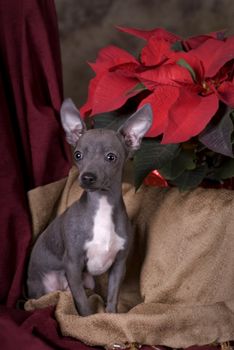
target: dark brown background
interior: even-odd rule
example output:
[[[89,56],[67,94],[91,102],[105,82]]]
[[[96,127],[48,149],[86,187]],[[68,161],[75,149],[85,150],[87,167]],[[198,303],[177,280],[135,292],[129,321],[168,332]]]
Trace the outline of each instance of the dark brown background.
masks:
[[[88,61],[94,61],[99,49],[111,43],[126,49],[132,53],[137,53],[144,42],[126,34],[118,32],[114,27],[115,25],[130,26],[142,29],[151,29],[157,27],[163,27],[179,35],[186,36],[208,32],[226,28],[228,32],[234,34],[234,0],[55,0],[58,16],[61,44],[64,80],[65,97],[72,97],[76,104],[80,106],[84,103],[87,95],[87,89],[89,80],[93,75],[92,71],[86,63]]]

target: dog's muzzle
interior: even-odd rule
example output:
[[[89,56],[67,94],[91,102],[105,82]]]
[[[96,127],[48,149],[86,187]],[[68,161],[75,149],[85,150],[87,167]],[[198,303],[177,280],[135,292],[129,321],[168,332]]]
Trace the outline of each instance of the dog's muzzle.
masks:
[[[97,180],[97,176],[93,173],[89,172],[86,172],[81,175],[80,180],[81,186],[85,187],[86,188],[91,188],[96,184]]]

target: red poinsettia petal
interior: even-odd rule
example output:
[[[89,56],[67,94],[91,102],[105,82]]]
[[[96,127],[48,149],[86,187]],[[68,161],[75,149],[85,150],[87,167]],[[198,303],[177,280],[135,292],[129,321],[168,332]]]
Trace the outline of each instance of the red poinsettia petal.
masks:
[[[99,114],[100,113],[112,111],[119,108],[131,97],[139,93],[141,90],[134,89],[139,82],[137,79],[125,77],[114,72],[106,72],[101,78],[98,82],[93,98],[93,106],[91,115]]]
[[[124,63],[127,63],[132,62],[139,65],[139,62],[135,59],[136,58],[126,51],[113,45],[110,45],[100,50],[97,57],[96,62],[92,63],[89,63],[89,64],[96,74],[109,69],[114,66],[120,65]]]
[[[218,89],[218,95],[221,100],[226,104],[231,107],[234,108],[234,82],[223,82]]]
[[[176,64],[165,64],[161,66],[153,69],[149,69],[143,72],[136,74],[136,75],[143,84],[150,90],[154,89],[157,85],[163,85],[178,86],[186,84],[193,84],[193,80],[190,73],[187,69]]]
[[[157,36],[158,39],[163,39],[167,40],[171,43],[173,43],[181,39],[180,37],[162,28],[156,28],[152,30],[142,30],[134,28],[124,27],[120,26],[116,26],[118,30],[135,36],[141,38],[145,40],[149,40],[152,35]]]
[[[140,64],[138,61],[137,63],[133,62],[128,62],[130,63],[125,63],[115,66],[110,69],[110,71],[117,72],[122,75],[130,77],[134,77],[136,76],[135,72],[136,73],[140,65]]]
[[[168,113],[173,104],[175,103],[179,96],[179,88],[170,86],[158,86],[153,93],[141,101],[138,108],[141,108],[145,103],[150,103],[152,108],[153,114],[153,121],[152,125],[150,129],[145,136],[149,137],[155,137],[163,133],[167,127],[168,121]]]
[[[83,106],[79,109],[82,117],[86,117],[90,115],[92,111],[93,107],[93,100],[96,89],[99,82],[103,75],[103,73],[99,73],[97,76],[90,80],[88,90],[88,95],[87,100]]]
[[[213,32],[203,35],[199,35],[190,37],[187,39],[182,41],[183,45],[187,51],[191,50],[196,48],[209,39],[212,38],[220,40],[224,40],[225,38],[225,30],[220,30],[222,31]]]
[[[144,184],[147,186],[162,187],[167,187],[169,186],[167,182],[161,175],[157,170],[152,170],[154,171],[150,172],[144,180]]]
[[[202,61],[204,68],[206,77],[214,77],[218,70],[222,68],[224,64],[234,58],[234,36],[230,36],[226,41],[222,41],[214,39],[210,39],[206,41],[197,48],[190,52]]]
[[[92,106],[91,102],[87,100],[84,105],[81,106],[79,110],[82,117],[84,118],[90,115],[92,110]]]
[[[196,82],[199,82],[204,79],[204,68],[202,63],[199,58],[193,55],[193,50],[192,50],[188,52],[179,51],[181,52],[172,52],[170,53],[170,57],[167,62],[167,64],[170,64],[174,63],[178,65],[179,65],[180,60],[183,60],[188,63],[195,73],[196,78]]]
[[[149,38],[147,45],[142,49],[141,54],[141,62],[146,66],[153,66],[158,65],[164,62],[168,57],[170,53],[171,49],[170,50],[171,44],[167,40],[163,39],[159,39],[155,36],[153,34],[153,36]]]
[[[188,140],[192,137],[197,135],[204,129],[216,112],[218,108],[219,103],[216,94],[212,94],[205,96],[200,96],[196,94],[191,93],[182,87],[180,90],[180,95],[176,102],[172,107],[169,112],[168,125],[164,134],[162,142],[163,144],[184,142]]]

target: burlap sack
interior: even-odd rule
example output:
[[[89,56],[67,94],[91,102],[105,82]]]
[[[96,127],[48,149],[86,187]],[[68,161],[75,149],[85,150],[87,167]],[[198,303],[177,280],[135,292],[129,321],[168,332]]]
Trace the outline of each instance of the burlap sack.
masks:
[[[158,344],[173,347],[187,347],[194,344],[201,345],[216,342],[222,342],[234,339],[234,192],[225,190],[209,190],[200,188],[190,192],[181,193],[176,189],[161,189],[142,187],[136,194],[132,184],[123,183],[124,200],[135,231],[134,245],[129,258],[126,277],[121,290],[117,314],[104,314],[103,299],[105,295],[106,278],[101,278],[97,281],[98,293],[89,296],[90,301],[96,314],[86,317],[80,317],[76,312],[70,292],[57,292],[46,295],[38,300],[29,300],[24,308],[30,310],[56,304],[55,314],[60,326],[62,334],[74,337],[90,345],[104,345],[121,344],[129,342],[152,345]],[[39,233],[53,216],[60,213],[81,195],[81,191],[76,180],[77,176],[76,170],[72,169],[68,178],[59,182],[31,191],[29,196],[35,235]]]

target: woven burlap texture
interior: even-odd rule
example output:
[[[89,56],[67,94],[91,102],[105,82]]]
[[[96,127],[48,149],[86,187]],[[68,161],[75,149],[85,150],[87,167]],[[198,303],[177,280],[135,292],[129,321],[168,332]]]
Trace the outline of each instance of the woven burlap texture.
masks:
[[[55,304],[55,315],[63,335],[76,338],[90,345],[110,346],[115,343],[134,342],[151,345],[164,345],[172,347],[187,347],[194,344],[201,345],[216,342],[222,342],[234,339],[234,192],[226,190],[198,189],[181,193],[175,188],[161,189],[143,186],[136,194],[132,184],[125,182],[123,186],[123,194],[128,213],[132,221],[135,233],[134,243],[128,260],[126,277],[122,286],[118,306],[119,314],[108,314],[104,312],[104,302],[106,286],[106,276],[99,278],[97,282],[98,295],[90,293],[89,300],[96,314],[84,318],[77,314],[71,294],[67,292],[54,292],[35,300],[28,300],[24,308],[31,310]],[[53,217],[60,214],[81,196],[82,191],[78,184],[76,168],[72,168],[68,178],[28,192],[32,218],[34,235],[39,234]]]

